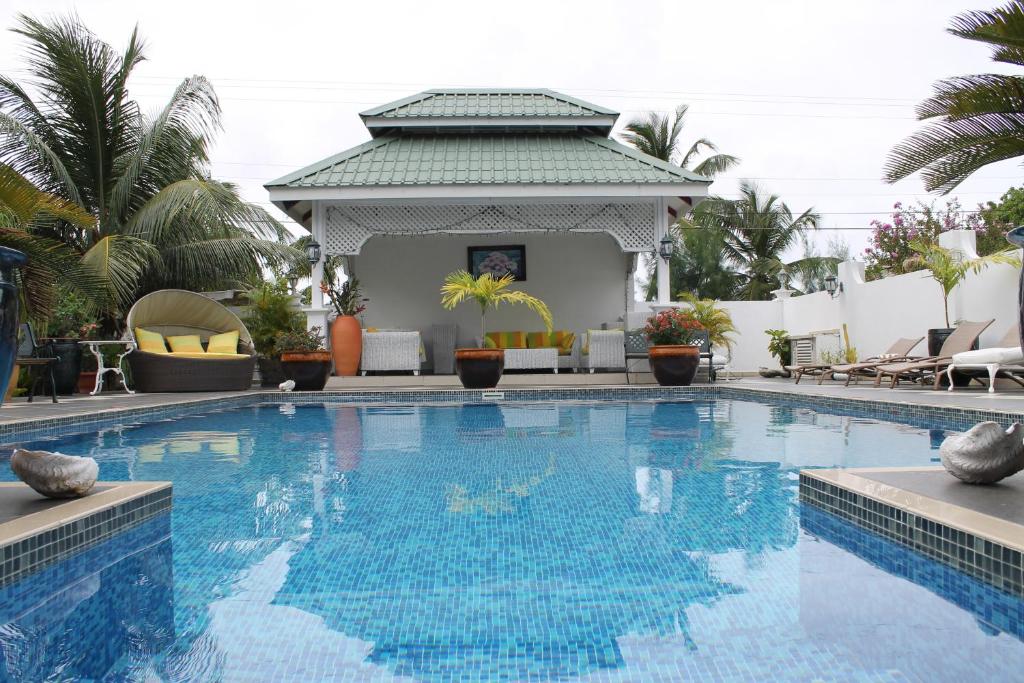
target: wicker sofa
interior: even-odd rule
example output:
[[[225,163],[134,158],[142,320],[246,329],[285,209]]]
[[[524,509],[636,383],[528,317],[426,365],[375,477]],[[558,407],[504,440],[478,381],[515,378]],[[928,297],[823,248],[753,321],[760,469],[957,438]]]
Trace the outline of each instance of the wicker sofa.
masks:
[[[552,370],[556,372],[564,370],[576,371],[580,366],[580,342],[578,335],[566,330],[556,330],[551,333],[537,332],[488,332],[487,337],[496,347],[506,350],[506,369],[521,370]],[[571,348],[553,347],[551,340],[540,342],[541,338],[549,339],[550,335],[554,335],[557,340],[572,338]],[[553,367],[548,355],[542,351],[557,348],[557,362]],[[512,352],[513,361],[510,366],[508,352]],[[478,338],[477,345],[481,346],[483,341]]]
[[[205,346],[211,336],[237,330],[239,334],[237,357],[196,358],[170,353],[151,353],[137,349],[126,357],[135,389],[141,392],[180,392],[239,391],[251,388],[256,359],[249,331],[236,315],[220,304],[200,294],[183,290],[159,290],[140,298],[130,310],[126,319],[129,337],[138,345],[135,333],[137,327],[166,336],[198,335]]]

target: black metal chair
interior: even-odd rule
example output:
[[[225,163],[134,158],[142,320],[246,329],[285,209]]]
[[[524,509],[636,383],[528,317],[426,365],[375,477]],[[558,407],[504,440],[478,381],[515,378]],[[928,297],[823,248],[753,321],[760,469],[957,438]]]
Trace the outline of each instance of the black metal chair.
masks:
[[[50,390],[53,403],[58,403],[55,380],[53,370],[59,359],[54,357],[45,357],[41,355],[42,347],[37,343],[30,323],[22,323],[20,327],[19,342],[16,364],[29,370],[29,387],[28,402],[32,402],[38,385],[41,380],[49,379]]]
[[[710,384],[716,381],[716,373],[713,364],[713,353],[708,333],[705,329],[697,334],[700,348],[700,358],[708,360],[708,380]]]

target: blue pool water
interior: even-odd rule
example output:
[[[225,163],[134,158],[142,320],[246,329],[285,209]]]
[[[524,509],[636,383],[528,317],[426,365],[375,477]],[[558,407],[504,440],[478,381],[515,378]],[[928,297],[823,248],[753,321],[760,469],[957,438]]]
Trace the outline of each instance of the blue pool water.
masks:
[[[0,591],[0,680],[323,681],[583,680],[588,681],[922,681],[1011,680],[1024,672],[1024,605],[1021,601],[798,502],[797,471],[804,466],[930,465],[944,432],[935,425],[913,426],[737,400],[685,402],[617,402],[436,406],[266,405],[215,412],[32,442],[32,446],[97,457],[103,480],[173,480],[175,510]]]

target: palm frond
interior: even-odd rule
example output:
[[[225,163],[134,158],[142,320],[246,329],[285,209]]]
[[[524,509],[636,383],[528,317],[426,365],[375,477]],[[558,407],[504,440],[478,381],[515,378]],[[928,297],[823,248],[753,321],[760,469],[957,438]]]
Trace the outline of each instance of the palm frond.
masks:
[[[692,169],[694,173],[709,178],[713,178],[722,173],[729,171],[740,163],[740,159],[736,156],[725,154],[717,154],[708,157],[703,160],[696,166]]]
[[[159,257],[159,253],[154,246],[141,239],[122,235],[110,235],[101,239],[82,255],[82,263],[105,282],[112,299],[122,306],[126,306],[134,301],[137,284],[150,264]]]
[[[964,13],[954,18],[948,32],[962,38],[987,43],[993,47],[993,60],[1005,63],[1024,65],[1024,2],[1015,0],[1003,6],[989,11],[973,11]]]

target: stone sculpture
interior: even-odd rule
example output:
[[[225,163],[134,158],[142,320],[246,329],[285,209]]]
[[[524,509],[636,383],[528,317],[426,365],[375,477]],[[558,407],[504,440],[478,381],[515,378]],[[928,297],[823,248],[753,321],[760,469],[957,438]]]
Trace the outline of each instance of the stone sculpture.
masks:
[[[284,392],[290,392],[294,390],[296,383],[294,380],[289,379],[279,384],[279,389]]]
[[[949,473],[965,482],[975,484],[990,484],[995,483],[1024,469],[1024,440],[1022,436],[1024,425],[1015,423],[1005,431],[996,422],[981,422],[964,433],[951,436],[945,439],[939,448],[942,463]]]
[[[70,498],[84,496],[94,487],[98,474],[98,464],[93,458],[73,456],[44,451],[31,451],[23,449],[15,449],[10,461],[11,469],[23,482],[42,495],[53,498]]]

